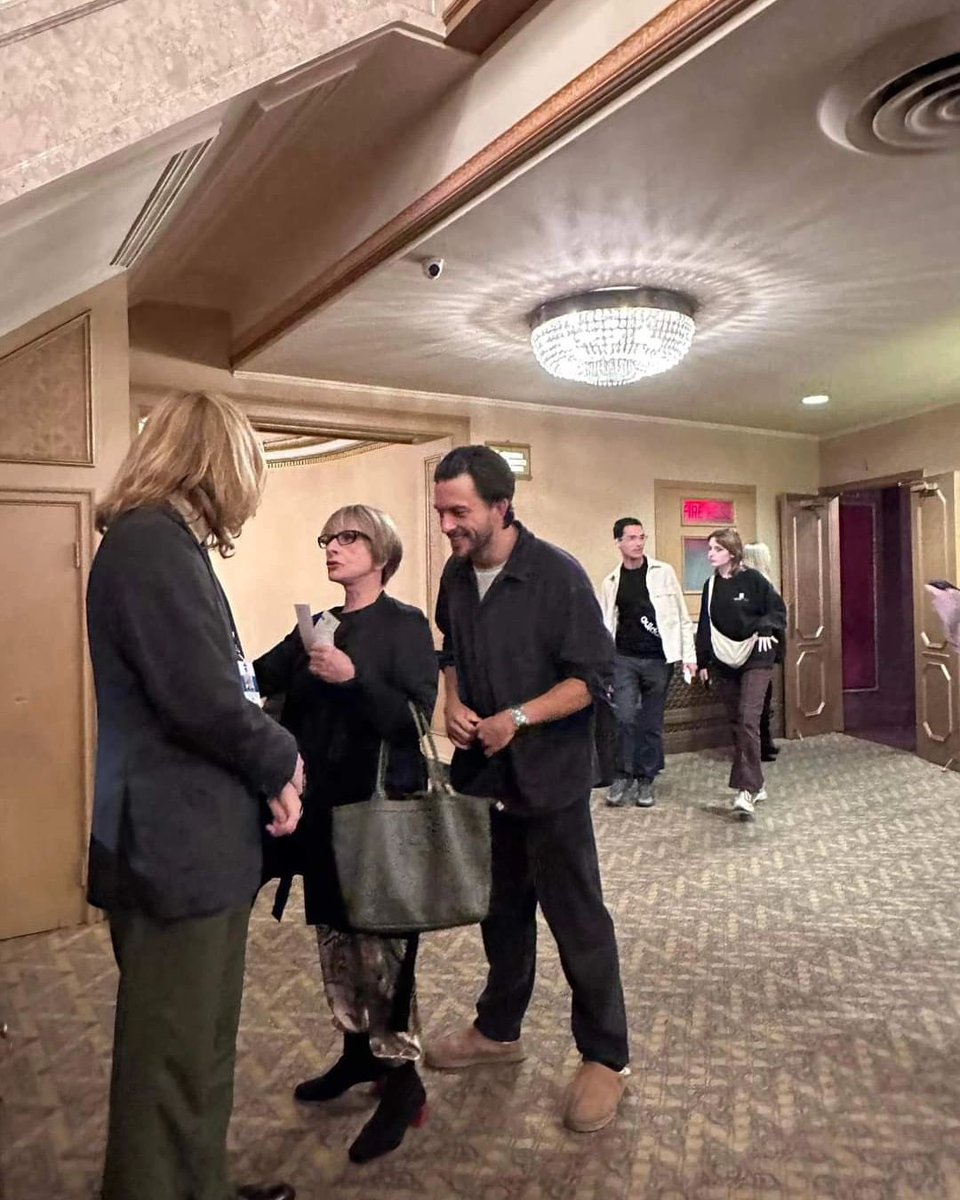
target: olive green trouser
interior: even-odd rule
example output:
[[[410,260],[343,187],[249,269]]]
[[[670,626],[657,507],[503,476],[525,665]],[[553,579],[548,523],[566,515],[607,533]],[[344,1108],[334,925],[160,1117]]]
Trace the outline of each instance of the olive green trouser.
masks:
[[[160,922],[137,911],[115,911],[109,914],[112,942],[120,974],[116,1009],[108,1136],[102,1200],[225,1200],[234,1194],[227,1183],[226,1138],[232,1106],[236,1039],[239,1020],[250,908],[201,917]]]

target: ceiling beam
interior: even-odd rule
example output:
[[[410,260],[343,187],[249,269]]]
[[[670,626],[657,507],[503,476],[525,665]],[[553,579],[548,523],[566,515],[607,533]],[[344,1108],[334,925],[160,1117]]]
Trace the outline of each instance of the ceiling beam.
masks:
[[[523,15],[537,4],[540,0],[452,0],[443,13],[447,44],[455,48],[477,54],[482,54],[511,26]]]
[[[332,265],[322,271],[261,320],[238,334],[230,361],[235,368],[243,366],[379,266],[396,257],[435,226],[502,180],[510,173],[728,21],[754,5],[757,0],[676,0],[473,156]]]

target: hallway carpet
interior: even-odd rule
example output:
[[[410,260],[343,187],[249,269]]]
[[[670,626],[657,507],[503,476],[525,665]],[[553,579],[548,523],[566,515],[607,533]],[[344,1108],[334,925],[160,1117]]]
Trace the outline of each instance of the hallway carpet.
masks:
[[[300,1200],[724,1200],[898,1200],[960,1196],[960,779],[891,749],[835,735],[785,745],[754,824],[738,824],[727,815],[726,764],[716,752],[671,757],[653,810],[595,809],[608,900],[617,921],[633,1044],[632,1080],[617,1123],[597,1135],[568,1134],[557,1120],[562,1090],[577,1064],[568,1033],[568,995],[550,937],[542,930],[540,977],[525,1031],[530,1056],[521,1066],[457,1075],[427,1075],[432,1117],[396,1154],[364,1168],[349,1165],[345,1151],[373,1104],[362,1088],[321,1111],[296,1108],[291,1087],[332,1057],[336,1039],[320,996],[313,939],[297,919],[274,925],[265,896],[257,907],[250,949],[231,1144],[239,1178],[285,1177],[296,1183]],[[0,1044],[5,1200],[89,1200],[94,1196],[102,1146],[115,980],[104,926],[15,940],[0,946],[0,1015],[12,1026],[12,1040]],[[466,1019],[483,974],[479,935],[473,929],[426,937],[420,972],[420,1009],[428,1033]]]

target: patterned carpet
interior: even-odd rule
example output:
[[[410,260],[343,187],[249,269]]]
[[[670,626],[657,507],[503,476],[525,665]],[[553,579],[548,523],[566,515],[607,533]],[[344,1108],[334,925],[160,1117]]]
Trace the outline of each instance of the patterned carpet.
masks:
[[[322,1111],[297,1111],[290,1087],[332,1054],[336,1037],[320,1005],[313,940],[295,919],[275,927],[262,900],[254,920],[244,1007],[232,1142],[238,1177],[283,1176],[297,1183],[301,1200],[641,1200],[910,1199],[960,1196],[960,778],[878,745],[835,735],[786,746],[768,778],[771,796],[753,825],[736,823],[724,812],[726,764],[713,752],[671,757],[654,810],[596,810],[606,889],[618,927],[633,1045],[633,1078],[617,1123],[597,1135],[569,1135],[558,1123],[559,1096],[576,1063],[568,1032],[568,996],[550,938],[544,936],[538,986],[525,1030],[530,1056],[520,1067],[428,1078],[432,1116],[394,1155],[365,1168],[350,1166],[344,1151],[372,1106],[361,1089]],[[114,976],[103,926],[22,939],[0,945],[0,1010],[14,1036],[1,1044],[5,1200],[89,1200],[95,1193],[103,1137]],[[467,1018],[483,973],[478,934],[471,930],[427,938],[420,973],[421,1011],[429,1033]]]

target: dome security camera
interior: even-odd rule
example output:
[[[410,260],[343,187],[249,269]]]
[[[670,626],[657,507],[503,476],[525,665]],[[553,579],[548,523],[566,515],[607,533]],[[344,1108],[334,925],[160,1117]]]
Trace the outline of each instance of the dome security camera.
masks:
[[[435,280],[439,278],[443,271],[444,267],[444,258],[432,258],[423,261],[422,268],[424,275],[431,280]]]

